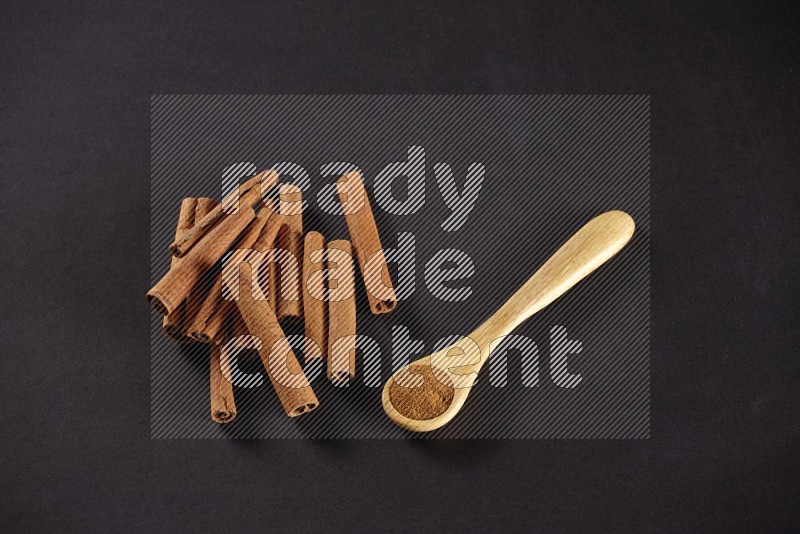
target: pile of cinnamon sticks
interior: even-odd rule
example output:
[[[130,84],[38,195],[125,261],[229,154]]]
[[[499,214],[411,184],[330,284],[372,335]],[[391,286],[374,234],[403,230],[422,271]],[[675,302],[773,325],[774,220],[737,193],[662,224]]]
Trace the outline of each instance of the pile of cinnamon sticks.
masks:
[[[211,419],[218,423],[232,422],[236,416],[231,373],[232,356],[244,349],[256,349],[285,413],[292,418],[312,411],[320,405],[280,326],[286,322],[304,320],[305,331],[304,362],[321,358],[327,365],[327,378],[335,383],[345,383],[355,377],[356,321],[354,254],[357,258],[372,313],[388,313],[396,307],[397,301],[372,210],[360,174],[351,172],[337,180],[337,190],[351,239],[325,242],[323,235],[315,231],[304,232],[301,189],[289,184],[278,185],[279,175],[267,169],[241,185],[219,203],[209,198],[186,198],[181,202],[174,241],[169,247],[172,265],[162,279],[146,293],[149,304],[163,316],[163,334],[179,343],[200,342],[209,345]],[[277,206],[264,195],[274,187],[280,187]]]

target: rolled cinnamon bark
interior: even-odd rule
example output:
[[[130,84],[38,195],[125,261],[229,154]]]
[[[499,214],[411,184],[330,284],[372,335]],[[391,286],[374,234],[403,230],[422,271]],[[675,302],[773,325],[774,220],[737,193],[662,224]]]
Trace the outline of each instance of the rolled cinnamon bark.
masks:
[[[222,354],[221,345],[213,344],[210,347],[210,357],[209,361],[210,377],[210,399],[211,417],[214,422],[223,424],[232,422],[236,417],[237,413],[231,380],[230,362],[227,354]]]
[[[236,309],[232,302],[222,300],[217,307],[212,313],[201,329],[196,330],[194,333],[195,338],[203,342],[214,343],[222,343],[224,340],[224,335],[228,319]]]
[[[274,213],[271,217],[253,248],[258,251],[263,253],[269,253],[266,257],[271,259],[268,266],[261,267],[268,269],[268,282],[269,284],[267,297],[271,308],[273,311],[277,309],[278,281],[277,271],[278,272],[277,256],[268,252],[276,247],[279,234],[285,223],[285,216],[279,213]]]
[[[224,325],[226,315],[230,313],[231,309],[230,305],[225,306],[222,296],[222,278],[220,273],[216,272],[204,300],[196,312],[190,325],[187,330],[190,337],[198,341],[206,343],[211,342]],[[244,232],[235,248],[241,250],[251,249],[259,237],[272,212],[262,209]],[[210,320],[212,315],[216,315],[215,320]]]
[[[181,306],[172,313],[163,317],[163,321],[162,330],[165,336],[179,342],[190,342],[191,338],[185,333],[183,326],[183,322],[185,314],[185,306]],[[193,226],[196,212],[197,199],[190,197],[182,200],[180,205],[178,221],[176,226],[175,239],[178,240]],[[175,267],[178,259],[172,256],[170,268]]]
[[[304,254],[302,274],[303,310],[306,337],[304,354],[306,363],[314,359],[324,359],[327,352],[326,303],[325,296],[326,290],[324,276],[324,238],[322,234],[312,230],[306,234],[304,244]]]
[[[248,206],[239,210],[239,214],[226,216],[180,261],[147,293],[147,300],[156,311],[165,315],[173,312],[207,271],[219,260],[238,238],[255,216],[253,209]]]
[[[329,308],[328,353],[327,378],[335,383],[343,383],[352,379],[355,375],[356,364],[355,355],[356,313],[354,271],[351,242],[344,240],[336,240],[327,243],[328,301]]]
[[[268,290],[268,300],[272,310],[277,310],[279,288],[280,286],[279,267],[276,259],[275,259],[269,263],[268,268],[269,285]],[[270,246],[274,248],[276,244],[275,239]]]
[[[286,219],[282,214],[272,211],[266,223],[252,247],[255,251],[264,252],[274,247],[279,233],[284,225],[285,225]]]
[[[178,309],[184,308],[184,314],[183,333],[193,341],[190,330],[195,317],[209,292],[214,275],[213,269],[204,274],[198,282],[192,289],[184,302]],[[217,202],[211,198],[198,198],[195,216],[195,221],[199,221],[217,206]],[[173,259],[181,260],[173,256]]]
[[[280,189],[279,211],[284,217],[284,223],[281,229],[279,240],[280,248],[291,253],[295,257],[295,262],[281,262],[280,276],[281,280],[281,289],[278,293],[277,300],[277,317],[281,320],[299,320],[302,316],[302,301],[300,262],[302,261],[303,239],[302,204],[302,191],[296,186],[289,184],[284,184]],[[291,292],[287,294],[286,288],[290,288]],[[292,298],[296,295],[297,299]]]
[[[337,182],[337,191],[344,210],[347,225],[365,285],[370,307],[373,314],[389,313],[396,308],[397,299],[375,221],[366,190],[358,172],[351,172],[341,177]]]
[[[230,338],[235,338],[249,335],[249,330],[248,330],[245,322],[234,301],[226,301],[232,308],[232,312],[229,318],[229,323],[228,328],[230,332]]]
[[[205,216],[216,208],[218,204],[215,199],[207,197],[201,197],[197,199],[195,215],[195,220],[202,220]]]
[[[277,309],[278,295],[280,283],[278,264],[274,261],[271,261],[268,267],[269,284],[268,293],[268,299],[271,309],[275,310]]]
[[[239,298],[235,301],[250,334],[260,339],[259,355],[284,410],[289,417],[295,417],[312,411],[318,407],[319,403],[299,363],[286,339],[275,315],[266,300],[254,300],[249,286],[252,278],[250,264],[242,264],[239,269]]]
[[[226,301],[231,307],[231,312],[228,318],[228,325],[229,339],[241,338],[244,336],[250,337],[250,333],[244,320],[234,301]],[[252,339],[243,340],[238,343],[239,351],[238,355],[241,360],[250,360],[259,357],[257,349],[259,341],[258,338],[253,337]]]
[[[195,335],[202,335],[205,342],[217,342],[228,317],[233,316],[234,321],[241,322],[240,314],[234,303],[223,298],[222,291],[222,278],[220,272],[219,281],[219,304],[205,323],[202,329],[198,329]],[[256,217],[267,219],[256,239],[252,242],[243,238],[237,248],[241,250],[252,249],[260,252],[264,252],[272,248],[283,222],[283,216],[271,210],[275,206],[269,206],[269,200],[266,208],[261,210]],[[274,261],[269,266],[274,267]],[[270,294],[273,289],[270,285]]]
[[[273,306],[277,302],[276,298],[278,289],[276,276],[277,268],[277,261],[273,249],[277,244],[278,236],[284,222],[284,216],[277,212],[273,211],[258,238],[251,248],[258,253],[262,253],[254,262],[258,269],[258,280],[261,284],[264,269],[269,269],[269,286],[268,291],[269,295],[268,300],[271,309],[276,310]],[[235,336],[248,335],[248,330],[234,301],[227,301],[223,302],[232,309],[233,329]],[[267,208],[274,209],[274,204],[267,200]],[[264,264],[265,260],[269,262],[268,266]]]
[[[262,193],[277,183],[279,175],[271,170],[265,170],[239,186],[237,190],[226,196],[222,203],[200,220],[195,222],[193,228],[184,234],[181,238],[174,241],[169,248],[172,255],[180,258],[186,255],[191,248],[206,235],[223,219],[223,215],[233,212],[238,204],[240,209],[251,206],[261,197]]]
[[[220,320],[212,320],[212,318],[220,308],[222,301],[222,285],[220,273],[215,273],[210,287],[206,293],[205,298],[197,309],[191,324],[187,329],[187,333],[192,339],[200,342],[207,343],[211,341],[224,325],[224,315],[220,316]]]

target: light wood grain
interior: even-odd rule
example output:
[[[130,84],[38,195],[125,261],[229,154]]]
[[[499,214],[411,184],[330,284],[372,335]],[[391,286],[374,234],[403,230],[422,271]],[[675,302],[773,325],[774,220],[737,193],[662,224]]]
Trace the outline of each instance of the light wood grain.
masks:
[[[435,418],[424,420],[410,419],[399,413],[390,402],[389,390],[395,378],[406,371],[407,366],[399,370],[387,381],[382,394],[382,402],[385,412],[394,423],[407,430],[424,432],[439,428],[451,421],[463,406],[480,369],[489,358],[493,341],[512,332],[518,325],[552,302],[616,254],[630,239],[634,233],[635,223],[629,215],[620,211],[610,211],[596,217],[590,221],[575,234],[503,305],[487,320],[470,334],[453,345],[409,364],[433,365],[445,369],[457,384],[452,402],[447,410]]]

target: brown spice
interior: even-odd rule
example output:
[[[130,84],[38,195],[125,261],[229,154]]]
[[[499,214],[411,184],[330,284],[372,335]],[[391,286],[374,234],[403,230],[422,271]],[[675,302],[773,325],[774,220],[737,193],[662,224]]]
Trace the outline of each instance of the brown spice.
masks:
[[[234,301],[224,301],[231,306],[231,311],[226,318],[226,323],[225,327],[217,337],[222,339],[220,340],[223,347],[229,340],[244,337],[244,339],[237,340],[230,348],[238,352],[237,357],[239,361],[248,361],[260,358],[257,351],[257,343],[254,338],[250,337],[250,333]]]
[[[168,337],[176,341],[186,343],[192,341],[185,331],[184,326],[184,322],[186,311],[186,305],[182,304],[178,308],[168,315],[164,316],[162,329],[164,334]],[[190,197],[182,200],[180,205],[179,216],[174,239],[178,240],[193,226],[195,219],[197,202],[196,198]],[[179,259],[172,256],[170,267],[174,267]]]
[[[209,363],[210,371],[210,401],[211,417],[214,422],[223,424],[232,422],[236,417],[237,413],[230,376],[230,363],[227,355],[223,355],[219,345],[213,344],[210,347],[210,359]]]
[[[269,213],[267,222],[253,245],[253,249],[261,252],[265,252],[270,249],[274,248],[275,242],[281,228],[285,222],[284,216],[279,213],[274,211],[274,205],[268,200],[267,209]]]
[[[199,339],[193,333],[193,329],[199,315],[204,318],[210,313],[203,309],[207,295],[212,288],[213,269],[204,275],[191,291],[187,297],[185,304],[186,310],[184,329],[188,336],[193,340]],[[208,198],[198,198],[195,220],[201,220],[211,211],[216,208],[217,203],[214,199]],[[177,259],[174,255],[172,259]]]
[[[186,255],[191,248],[206,235],[223,219],[223,215],[227,213],[238,213],[235,208],[239,203],[239,209],[252,205],[261,198],[261,193],[267,190],[277,182],[278,176],[274,171],[265,170],[239,186],[238,190],[231,193],[217,206],[200,220],[196,220],[193,228],[183,234],[181,238],[174,241],[169,248],[172,255],[180,258]]]
[[[288,417],[295,417],[315,410],[320,404],[289,345],[274,313],[266,300],[253,300],[250,284],[253,279],[252,268],[247,264],[243,264],[239,270],[239,297],[236,302],[250,334],[260,339],[261,347],[258,352],[270,380]]]
[[[303,228],[302,205],[302,190],[292,184],[285,184],[280,187],[279,213],[284,216],[284,222],[279,235],[279,244],[281,249],[291,253],[294,261],[282,262],[280,271],[281,283],[281,290],[277,296],[277,316],[279,320],[298,320],[302,317],[301,264],[303,257]],[[286,287],[289,291],[283,291]]]
[[[211,280],[200,284],[192,291],[201,293],[204,298],[197,306],[193,320],[187,331],[192,338],[198,341],[207,343],[212,341],[220,331],[224,323],[224,319],[235,306],[222,299],[222,281],[220,273],[216,273]],[[238,250],[245,250],[250,249],[259,237],[270,216],[270,212],[262,209],[257,215],[255,219],[245,231],[238,243],[234,248]],[[191,302],[193,294],[190,294],[189,301]]]
[[[444,413],[453,401],[454,395],[454,390],[451,386],[452,382],[442,370],[437,367],[424,364],[413,364],[408,367],[409,379],[414,379],[413,375],[423,376],[424,382],[416,387],[405,387],[399,384],[397,380],[393,380],[389,392],[390,400],[395,409],[402,415],[410,419],[419,420],[427,420],[432,419]]]
[[[337,191],[344,210],[346,222],[365,285],[370,308],[373,314],[389,313],[396,308],[397,299],[386,261],[379,234],[366,190],[358,172],[352,172],[341,177],[337,182]]]
[[[277,310],[278,296],[280,282],[278,264],[275,260],[269,263],[268,270],[268,278],[269,282],[268,293],[267,299],[272,310]]]
[[[320,232],[311,231],[305,235],[303,267],[302,271],[303,309],[305,328],[305,362],[315,359],[324,359],[327,352],[326,309],[325,293],[324,266],[324,237]]]
[[[270,218],[259,239],[254,248],[260,252],[266,252],[276,248],[276,240],[285,220],[284,216],[279,213],[275,212]],[[267,296],[270,307],[274,313],[278,308],[278,289],[279,285],[277,255],[273,254],[272,261],[269,262],[268,268],[268,292]]]
[[[273,246],[274,242],[283,223],[283,216],[275,212],[270,201],[266,201],[266,209],[262,209],[256,217],[267,219],[254,243],[244,239],[240,243],[238,250],[252,249],[261,253],[267,252]],[[210,317],[206,325],[207,332],[211,342],[219,342],[225,324],[229,317],[243,324],[240,314],[233,300],[226,300],[222,289],[220,289],[221,301]],[[220,285],[224,274],[220,273]],[[242,335],[248,335],[245,327]],[[271,262],[269,267],[274,267],[275,263]],[[272,285],[269,292],[272,293]],[[254,258],[259,258],[257,254]]]
[[[172,268],[166,274],[147,294],[147,300],[155,310],[164,315],[171,313],[186,299],[192,289],[235,242],[248,225],[255,217],[255,212],[249,207],[240,210],[237,215],[229,215],[221,221],[195,246],[189,251],[187,255]]]
[[[328,341],[327,378],[336,383],[345,383],[355,377],[356,367],[356,312],[354,272],[351,243],[346,240],[335,240],[327,243],[328,295]]]

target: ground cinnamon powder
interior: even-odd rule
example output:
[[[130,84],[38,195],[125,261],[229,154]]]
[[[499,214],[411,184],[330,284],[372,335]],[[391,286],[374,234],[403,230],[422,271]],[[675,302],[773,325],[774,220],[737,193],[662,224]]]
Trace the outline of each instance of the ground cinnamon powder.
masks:
[[[415,364],[408,367],[409,374],[418,375],[424,377],[424,383],[416,387],[403,387],[395,380],[391,385],[389,391],[390,400],[395,409],[403,416],[416,420],[427,420],[435,418],[445,412],[452,402],[454,397],[454,390],[451,386],[451,382],[445,373],[439,369],[425,364]]]

